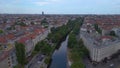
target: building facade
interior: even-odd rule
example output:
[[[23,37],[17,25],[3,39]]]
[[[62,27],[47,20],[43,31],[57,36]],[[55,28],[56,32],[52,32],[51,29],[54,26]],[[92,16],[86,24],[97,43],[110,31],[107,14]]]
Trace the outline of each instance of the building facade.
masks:
[[[118,40],[110,43],[98,44],[95,43],[95,40],[93,40],[87,36],[84,36],[87,34],[82,34],[81,32],[81,37],[84,42],[84,44],[87,48],[89,50],[91,59],[94,61],[99,62],[105,59],[105,58],[109,58],[107,59],[111,58],[112,55],[120,50],[120,41]],[[105,44],[106,44],[106,45],[105,46]]]

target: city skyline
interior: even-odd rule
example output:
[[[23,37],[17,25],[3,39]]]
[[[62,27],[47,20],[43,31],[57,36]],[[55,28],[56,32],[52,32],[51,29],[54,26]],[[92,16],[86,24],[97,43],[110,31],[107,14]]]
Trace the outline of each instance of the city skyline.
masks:
[[[3,0],[3,1],[1,0],[0,3],[0,14],[8,13],[9,14],[41,14],[42,10],[43,12],[44,10],[45,14],[120,14],[119,10],[120,11],[120,9],[119,9],[120,7],[120,1],[118,0],[98,0],[100,1],[96,0],[70,0],[72,1],[66,0],[13,0],[15,1],[7,0]]]

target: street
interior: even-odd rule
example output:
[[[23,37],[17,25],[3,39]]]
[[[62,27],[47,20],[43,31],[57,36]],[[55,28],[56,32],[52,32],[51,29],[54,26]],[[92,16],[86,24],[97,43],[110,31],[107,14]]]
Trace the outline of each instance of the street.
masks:
[[[86,58],[82,61],[85,63],[86,68],[120,68],[120,59],[116,58],[108,61],[107,63],[103,62],[101,62],[98,64],[94,65],[90,62],[88,58]]]
[[[45,66],[44,62],[45,56],[41,54],[38,54],[38,55],[34,57],[32,61],[29,65],[28,68],[40,68],[42,66],[40,65]]]

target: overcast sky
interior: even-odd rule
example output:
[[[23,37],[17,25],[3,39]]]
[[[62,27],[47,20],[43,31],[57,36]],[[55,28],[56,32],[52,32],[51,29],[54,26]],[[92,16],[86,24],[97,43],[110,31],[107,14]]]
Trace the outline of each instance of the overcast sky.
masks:
[[[120,14],[120,0],[0,0],[0,13],[21,14],[41,14],[42,11],[46,12],[44,13],[53,14]]]

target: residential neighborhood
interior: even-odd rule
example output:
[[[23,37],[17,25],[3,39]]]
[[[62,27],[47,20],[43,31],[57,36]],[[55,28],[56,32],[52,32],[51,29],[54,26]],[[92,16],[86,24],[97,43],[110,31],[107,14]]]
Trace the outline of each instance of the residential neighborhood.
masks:
[[[0,0],[0,68],[120,68],[120,0]]]
[[[51,32],[50,28],[53,27],[58,27],[66,24],[68,20],[69,19],[72,17],[64,16],[49,16],[47,17],[39,15],[0,15],[0,31],[1,29],[0,38],[0,67],[5,68],[12,68],[17,64],[15,52],[15,42],[17,42],[21,43],[25,45],[25,51],[26,57],[29,57],[31,54],[36,44],[40,41],[46,38],[49,33]],[[47,23],[46,25],[42,25],[41,23],[44,18],[45,18]],[[43,27],[47,25],[49,27],[45,28],[47,27]]]

